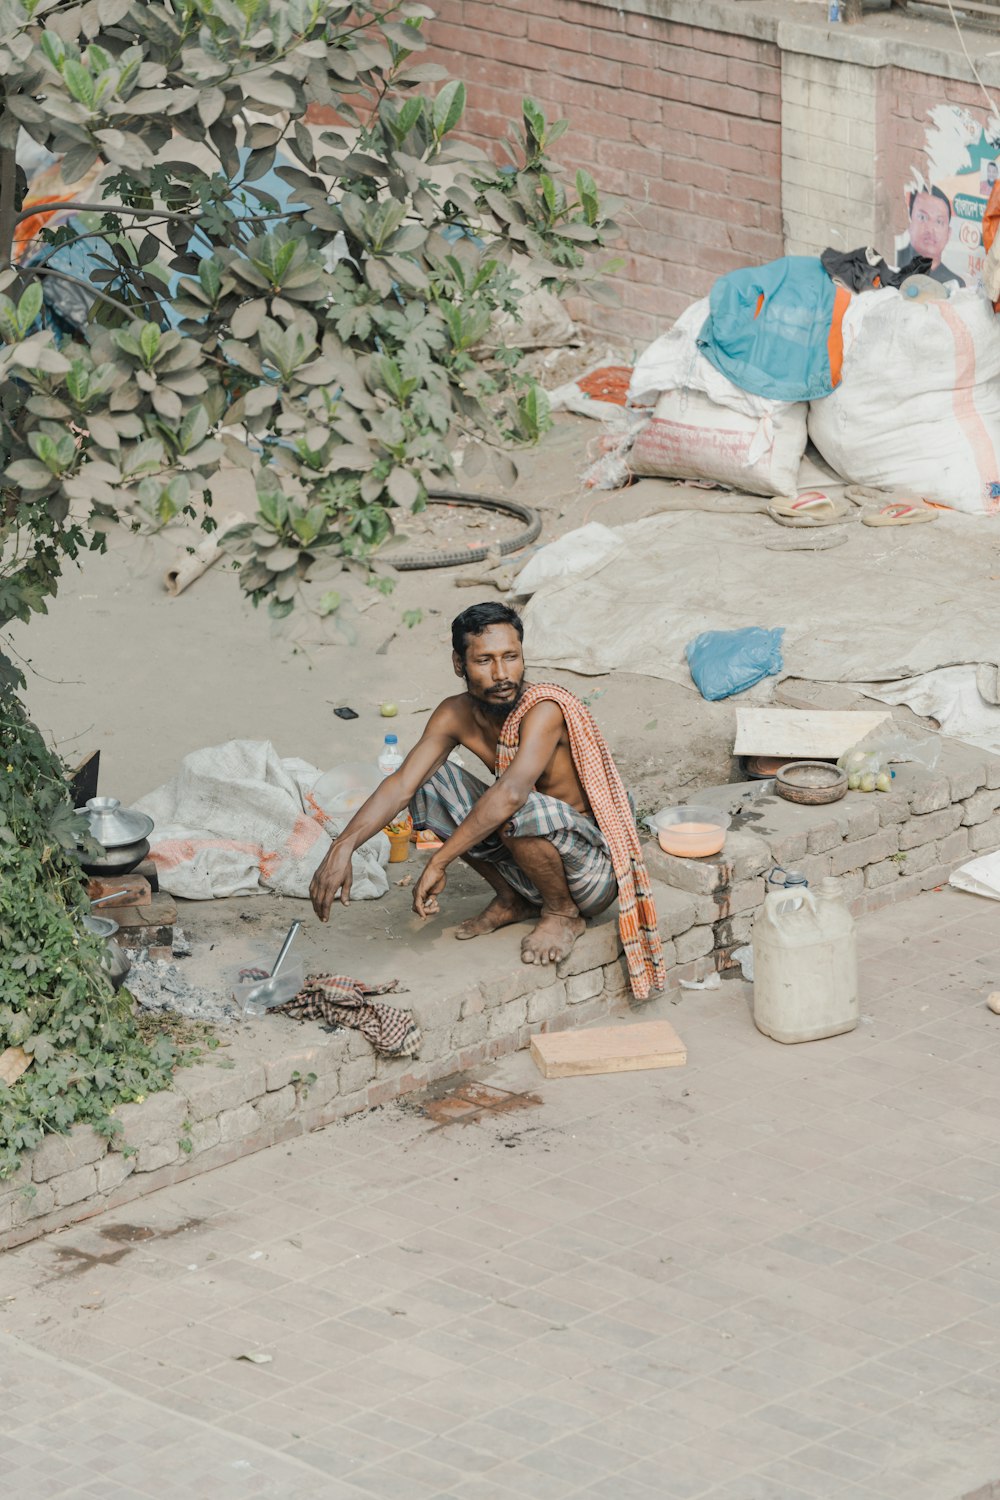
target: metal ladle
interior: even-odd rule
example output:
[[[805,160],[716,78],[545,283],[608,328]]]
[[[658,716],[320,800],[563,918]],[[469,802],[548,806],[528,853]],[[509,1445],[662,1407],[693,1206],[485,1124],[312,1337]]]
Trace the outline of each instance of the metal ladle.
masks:
[[[291,925],[285,937],[276,960],[269,977],[273,978],[277,975],[287,956],[293,942],[302,925],[300,920],[294,920]]]
[[[301,921],[295,920],[291,925],[283,941],[276,960],[269,976],[250,988],[245,995],[241,1012],[241,1018],[246,1015],[248,1008],[252,1005],[274,999],[273,983],[286,959],[293,942],[301,926]]]

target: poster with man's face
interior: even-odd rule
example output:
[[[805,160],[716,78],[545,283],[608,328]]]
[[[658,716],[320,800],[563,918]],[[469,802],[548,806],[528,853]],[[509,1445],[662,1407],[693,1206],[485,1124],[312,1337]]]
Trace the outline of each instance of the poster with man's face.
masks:
[[[931,111],[931,123],[926,135],[927,171],[914,171],[904,191],[905,230],[895,241],[897,263],[903,267],[918,255],[931,261],[930,275],[938,281],[972,287],[980,284],[985,254],[982,241],[982,219],[991,191],[1000,174],[1000,142],[967,109],[944,104]]]

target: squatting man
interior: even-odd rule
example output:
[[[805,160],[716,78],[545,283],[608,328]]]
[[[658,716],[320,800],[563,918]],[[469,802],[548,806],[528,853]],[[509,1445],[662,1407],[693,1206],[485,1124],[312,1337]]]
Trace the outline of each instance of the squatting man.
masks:
[[[495,894],[482,913],[460,925],[455,936],[465,941],[526,920],[535,924],[520,946],[524,963],[554,964],[568,955],[587,923],[620,896],[620,926],[635,992],[662,987],[663,975],[655,918],[630,805],[608,751],[585,705],[563,688],[525,682],[522,621],[514,609],[499,603],[482,603],[464,610],[452,623],[453,666],[465,689],[440,703],[400,768],[381,782],[333,844],[313,876],[309,894],[318,917],[325,922],[337,897],[346,905],[351,894],[351,853],[408,807],[416,828],[430,828],[444,842],[428,861],[413,891],[413,910],[422,917],[438,914],[450,864],[462,858],[485,879]],[[497,770],[497,779],[490,787],[448,757],[460,745]]]

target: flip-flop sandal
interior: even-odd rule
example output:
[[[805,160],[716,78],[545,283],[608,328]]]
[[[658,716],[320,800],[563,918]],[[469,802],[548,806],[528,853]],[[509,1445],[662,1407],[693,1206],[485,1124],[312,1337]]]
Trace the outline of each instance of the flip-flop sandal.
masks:
[[[805,535],[801,537],[783,538],[766,541],[764,545],[766,550],[777,552],[813,552],[833,549],[848,542],[848,534],[845,529],[835,532],[825,532],[821,535]]]
[[[921,503],[915,504],[904,502],[897,502],[886,506],[879,512],[861,516],[862,523],[869,526],[899,526],[933,521],[937,519],[937,512],[928,508]]]
[[[821,491],[805,491],[794,499],[780,498],[774,500],[767,506],[767,514],[781,525],[795,527],[817,527],[835,524],[846,519],[851,512],[846,508],[838,507],[828,495]]]

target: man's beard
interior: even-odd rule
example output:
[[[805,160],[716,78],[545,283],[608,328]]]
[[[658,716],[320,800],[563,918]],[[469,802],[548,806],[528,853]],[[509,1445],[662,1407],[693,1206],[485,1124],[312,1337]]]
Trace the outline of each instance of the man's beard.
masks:
[[[484,714],[488,718],[496,723],[502,724],[517,706],[525,690],[523,682],[516,686],[514,695],[501,700],[493,699],[474,693],[470,690],[470,695],[476,705]]]

